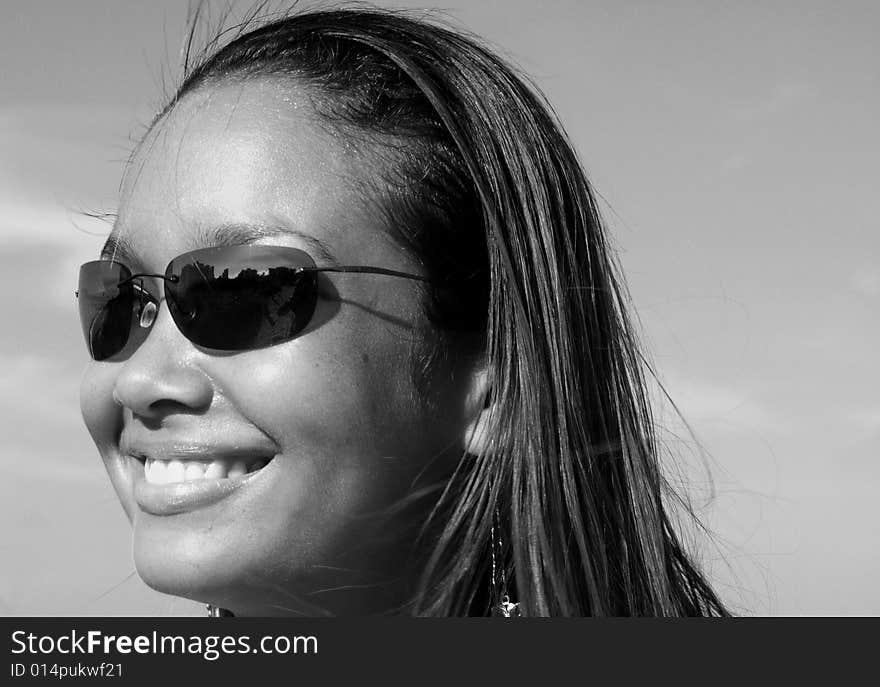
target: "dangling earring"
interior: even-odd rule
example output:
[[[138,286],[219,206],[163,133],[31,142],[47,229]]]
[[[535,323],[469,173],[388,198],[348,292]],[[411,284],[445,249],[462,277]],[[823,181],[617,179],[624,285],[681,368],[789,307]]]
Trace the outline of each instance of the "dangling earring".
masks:
[[[210,604],[206,604],[207,615],[209,618],[230,617],[234,617],[232,613],[226,609]]]
[[[491,563],[491,586],[490,593],[493,600],[491,610],[491,617],[521,617],[520,604],[511,602],[508,591],[505,567],[503,563],[503,543],[500,536],[499,518],[497,508],[493,518],[490,537]]]

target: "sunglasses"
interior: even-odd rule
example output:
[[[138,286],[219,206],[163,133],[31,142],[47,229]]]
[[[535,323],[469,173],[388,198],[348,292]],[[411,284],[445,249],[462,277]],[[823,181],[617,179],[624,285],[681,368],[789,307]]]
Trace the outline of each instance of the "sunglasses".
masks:
[[[128,350],[133,351],[146,337],[157,315],[159,300],[144,287],[143,278],[158,278],[164,280],[164,296],[174,322],[182,335],[197,346],[224,351],[248,351],[292,340],[306,328],[314,314],[318,299],[318,272],[365,273],[428,281],[425,277],[377,267],[359,266],[317,267],[309,253],[290,247],[255,245],[195,249],[172,259],[163,274],[134,273],[121,263],[102,260],[85,263],[80,268],[77,297],[82,328],[92,360],[105,360]]]

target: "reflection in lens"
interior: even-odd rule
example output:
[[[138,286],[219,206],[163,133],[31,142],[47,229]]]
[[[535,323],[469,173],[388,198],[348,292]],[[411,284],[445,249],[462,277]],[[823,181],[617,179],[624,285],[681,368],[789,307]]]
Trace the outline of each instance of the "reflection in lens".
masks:
[[[157,304],[151,301],[149,301],[142,305],[139,321],[140,327],[145,329],[151,327],[156,318],[158,310]]]
[[[106,261],[95,261],[83,265],[80,271],[78,301],[81,323],[90,354],[96,360],[104,360],[120,352],[126,345],[131,327],[133,300],[132,285],[125,281],[132,273],[123,265]]]
[[[97,312],[92,320],[89,331],[89,343],[93,357],[97,360],[107,359],[122,350],[127,342],[130,329],[131,307],[131,296],[123,294],[106,302]]]
[[[316,274],[300,267],[229,264],[228,258],[219,276],[214,265],[198,259],[199,255],[210,251],[196,251],[185,264],[172,264],[169,271],[179,277],[176,283],[166,282],[166,291],[172,316],[185,336],[198,345],[219,350],[244,350],[272,345],[291,339],[305,327],[313,314],[317,298]],[[196,312],[205,313],[195,318]]]

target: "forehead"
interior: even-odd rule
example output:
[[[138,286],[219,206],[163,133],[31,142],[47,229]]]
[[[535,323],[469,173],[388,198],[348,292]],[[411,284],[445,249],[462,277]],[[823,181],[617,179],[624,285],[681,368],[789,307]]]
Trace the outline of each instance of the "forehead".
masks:
[[[239,225],[288,228],[293,232],[312,236],[326,245],[334,243],[342,254],[362,250],[364,242],[382,241],[377,228],[370,226],[356,180],[362,178],[364,164],[353,147],[318,123],[305,93],[291,83],[275,79],[211,86],[187,95],[155,125],[138,148],[124,178],[115,237],[122,237],[142,261],[166,261],[178,253],[208,245],[214,229]]]

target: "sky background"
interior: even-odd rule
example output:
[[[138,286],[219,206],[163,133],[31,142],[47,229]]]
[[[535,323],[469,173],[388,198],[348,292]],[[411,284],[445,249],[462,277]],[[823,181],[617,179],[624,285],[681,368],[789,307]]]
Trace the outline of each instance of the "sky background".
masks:
[[[440,5],[447,18],[482,35],[534,78],[555,106],[598,192],[626,273],[645,341],[664,384],[697,435],[702,452],[667,408],[657,411],[664,443],[679,467],[674,481],[687,490],[714,539],[700,546],[703,562],[722,597],[739,613],[761,615],[880,614],[880,461],[880,369],[876,357],[880,335],[880,135],[880,4],[873,2],[594,2],[454,1]],[[78,385],[87,360],[73,295],[79,263],[96,258],[109,227],[79,215],[79,211],[113,211],[123,161],[162,101],[162,73],[174,73],[186,14],[185,1],[4,2],[0,39],[0,397],[0,615],[185,615],[202,613],[197,604],[154,593],[139,582],[131,562],[128,525],[79,415]],[[426,7],[424,3],[394,2],[381,6]]]

